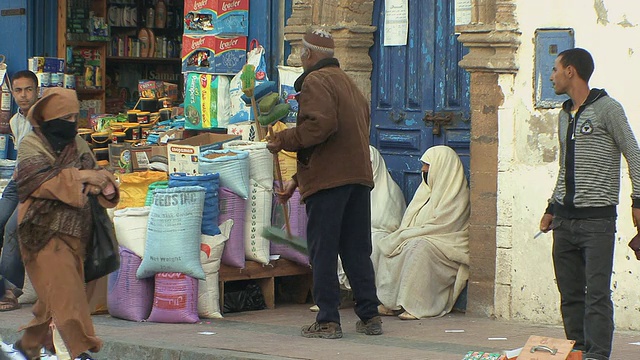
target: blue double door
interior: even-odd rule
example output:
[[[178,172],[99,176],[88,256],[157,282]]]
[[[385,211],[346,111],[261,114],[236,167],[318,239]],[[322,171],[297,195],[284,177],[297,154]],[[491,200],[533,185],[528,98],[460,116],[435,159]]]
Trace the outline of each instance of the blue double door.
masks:
[[[466,51],[457,40],[454,24],[455,0],[409,0],[408,40],[406,46],[384,46],[385,0],[376,0],[374,7],[375,43],[371,51],[373,62],[372,83],[372,113],[371,144],[381,152],[392,176],[402,189],[406,200],[410,201],[422,179],[420,173],[420,158],[427,149],[436,145],[446,145],[452,147],[460,156],[468,176],[470,135],[469,86],[469,74],[457,65]]]

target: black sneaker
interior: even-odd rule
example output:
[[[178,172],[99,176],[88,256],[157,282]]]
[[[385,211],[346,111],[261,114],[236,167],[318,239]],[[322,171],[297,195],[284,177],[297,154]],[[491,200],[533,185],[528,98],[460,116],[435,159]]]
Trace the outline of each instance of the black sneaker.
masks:
[[[301,332],[301,336],[308,338],[338,339],[343,336],[340,324],[334,322],[322,323],[315,322],[308,326],[303,326]]]
[[[94,360],[88,353],[84,352],[85,353],[81,353],[75,360]]]
[[[379,335],[383,334],[382,325],[382,321],[380,316],[376,316],[366,321],[358,320],[356,324],[356,331],[359,333],[363,333],[367,335]]]

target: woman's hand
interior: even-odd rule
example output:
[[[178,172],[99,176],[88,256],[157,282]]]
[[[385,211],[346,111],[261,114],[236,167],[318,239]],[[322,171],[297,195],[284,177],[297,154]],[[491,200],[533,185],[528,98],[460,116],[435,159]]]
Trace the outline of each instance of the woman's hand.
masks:
[[[104,169],[99,170],[81,170],[81,181],[86,184],[95,186],[99,187],[101,192],[109,184],[115,184],[115,179],[113,175]]]
[[[102,190],[106,185],[109,179],[105,173],[101,170],[80,170],[81,177],[81,181],[86,184],[97,186]]]

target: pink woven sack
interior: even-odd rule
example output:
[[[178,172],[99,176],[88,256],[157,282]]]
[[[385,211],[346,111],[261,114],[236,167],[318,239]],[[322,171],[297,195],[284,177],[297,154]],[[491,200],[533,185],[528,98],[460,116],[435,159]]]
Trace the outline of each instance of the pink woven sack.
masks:
[[[141,258],[129,250],[123,247],[119,247],[120,259],[121,263],[119,269],[109,275],[108,281],[107,304],[110,315],[117,318],[134,321],[142,321],[149,316],[153,304],[154,282],[152,278],[148,278],[140,280],[136,279],[136,272],[141,263]]]
[[[307,218],[305,205],[301,201],[300,193],[297,189],[289,200],[288,205],[290,223],[292,235],[306,239]],[[304,266],[310,266],[308,256],[301,253],[288,246],[271,242],[270,247],[270,253],[279,255],[283,258],[297,263]],[[272,225],[280,227],[285,230],[284,220],[279,218],[283,216],[282,205],[278,203],[277,198],[274,198],[274,203],[272,209]],[[274,185],[278,188],[277,184]]]
[[[155,276],[155,291],[152,311],[147,321],[165,323],[195,323],[199,321],[197,309],[198,289],[198,280],[181,273],[157,273]]]
[[[219,190],[219,206],[220,210],[218,219],[220,224],[229,219],[233,219],[233,224],[229,238],[225,245],[221,260],[222,264],[238,268],[245,268],[244,224],[245,216],[246,200],[226,188],[221,187]]]

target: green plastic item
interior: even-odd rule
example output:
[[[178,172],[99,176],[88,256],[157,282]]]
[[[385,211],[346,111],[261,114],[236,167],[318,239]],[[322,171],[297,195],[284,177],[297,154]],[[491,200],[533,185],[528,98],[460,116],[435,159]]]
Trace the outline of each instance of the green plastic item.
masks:
[[[269,114],[265,115],[259,115],[258,120],[261,126],[267,126],[272,124],[284,118],[289,114],[290,108],[290,103],[280,103],[282,104],[277,104],[274,108]]]
[[[260,113],[260,115],[268,115],[280,101],[280,97],[278,93],[270,93],[270,94],[263,97],[260,101],[258,105]]]
[[[149,185],[145,200],[145,206],[151,206],[153,201],[153,190],[158,189],[168,188],[168,181],[156,181],[158,182],[154,182]]]

